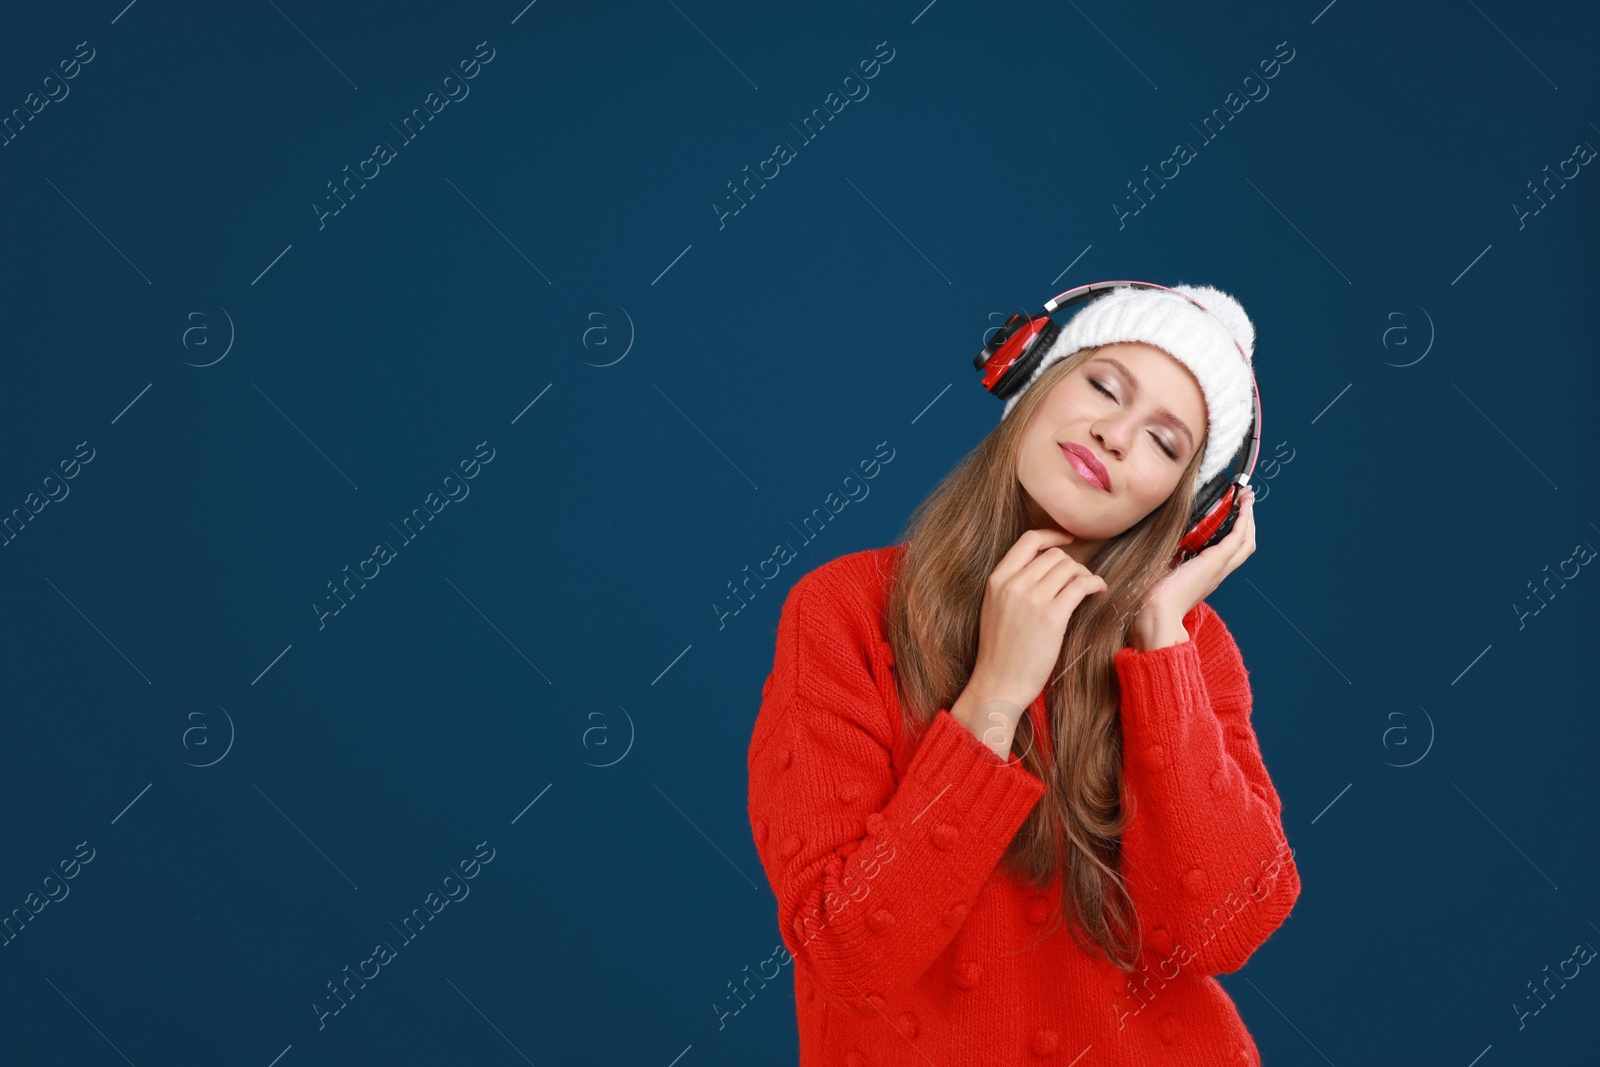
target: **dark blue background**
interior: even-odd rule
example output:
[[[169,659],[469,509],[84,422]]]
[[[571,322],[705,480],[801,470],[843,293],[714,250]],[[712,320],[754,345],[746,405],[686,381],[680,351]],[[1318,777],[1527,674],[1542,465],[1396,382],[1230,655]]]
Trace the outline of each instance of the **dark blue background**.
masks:
[[[19,907],[83,841],[95,856],[0,952],[5,1063],[786,1063],[796,1052],[790,971],[732,1016],[730,986],[773,954],[780,931],[748,826],[746,753],[784,594],[801,574],[844,553],[893,542],[915,505],[1000,417],[970,365],[989,328],[1069,286],[1112,277],[1212,284],[1237,294],[1256,322],[1264,418],[1257,553],[1212,596],[1252,671],[1255,723],[1305,889],[1291,918],[1226,985],[1270,1064],[1579,1063],[1595,1056],[1600,980],[1587,969],[1519,1030],[1515,1004],[1582,941],[1598,945],[1594,669],[1600,582],[1587,567],[1535,616],[1528,586],[1600,536],[1595,474],[1597,173],[1587,165],[1535,216],[1527,183],[1600,138],[1595,9],[1506,3],[1221,5],[733,4],[170,4],[110,2],[8,13],[0,45],[0,113],[10,113],[86,40],[95,57],[0,150],[6,209],[0,509],[10,515],[85,441],[95,457],[0,550],[0,588],[8,609],[0,912]],[[482,841],[494,860],[324,1030],[311,1007]],[[320,627],[312,607],[483,441],[495,458],[343,611]],[[392,129],[485,40],[495,57],[409,145]],[[793,530],[883,441],[893,461],[808,545]],[[1192,130],[1283,43],[1294,56],[1211,144]],[[809,145],[794,128],[883,43],[894,57]],[[320,230],[313,207],[383,139],[397,156]],[[717,603],[784,539],[800,556],[719,629]],[[715,205],[783,140],[797,157],[720,229]],[[1198,155],[1135,216],[1126,186],[1181,141]]]

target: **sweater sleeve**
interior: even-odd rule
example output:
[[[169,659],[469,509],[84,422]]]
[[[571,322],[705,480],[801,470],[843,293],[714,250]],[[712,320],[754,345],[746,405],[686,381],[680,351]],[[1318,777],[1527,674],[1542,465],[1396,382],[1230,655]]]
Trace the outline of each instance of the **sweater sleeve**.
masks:
[[[1003,762],[941,707],[898,777],[890,761],[901,712],[892,682],[873,677],[874,661],[885,670],[889,653],[861,600],[839,577],[816,571],[801,578],[786,600],[779,620],[774,668],[767,681],[749,752],[749,814],[760,860],[777,898],[781,937],[832,999],[866,1011],[869,999],[917,980],[951,941],[1005,849],[1046,789],[1015,757]]]
[[[1213,609],[1202,602],[1184,621],[1191,640],[1144,652],[1125,647],[1113,658],[1121,690],[1125,801],[1131,801],[1132,814],[1122,839],[1122,867],[1145,934],[1145,952],[1154,962],[1167,958],[1194,974],[1234,973],[1287,917],[1301,890],[1298,875],[1281,821],[1282,804],[1266,771],[1250,721],[1252,702],[1247,673],[1235,641]]]

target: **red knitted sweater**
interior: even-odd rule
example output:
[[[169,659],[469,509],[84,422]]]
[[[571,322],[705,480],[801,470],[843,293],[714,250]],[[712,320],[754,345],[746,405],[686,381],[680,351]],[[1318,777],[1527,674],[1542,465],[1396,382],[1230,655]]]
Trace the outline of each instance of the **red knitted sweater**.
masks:
[[[1060,876],[1043,895],[1005,875],[997,861],[1047,787],[1014,756],[1003,763],[943,707],[918,742],[905,738],[890,651],[882,626],[884,600],[903,545],[843,555],[803,576],[787,595],[749,751],[749,814],[759,857],[777,898],[781,935],[794,969],[801,1067],[1042,1067],[1259,1066],[1260,1056],[1230,997],[1213,975],[1237,971],[1289,914],[1301,887],[1281,822],[1281,802],[1268,776],[1250,723],[1251,693],[1239,650],[1218,615],[1202,601],[1182,619],[1190,640],[1146,652],[1124,647],[1115,657],[1124,745],[1124,803],[1134,811],[1122,841],[1121,867],[1143,927],[1144,950],[1134,976],[1077,946],[1064,926],[1047,924],[1063,890]],[[1043,693],[1028,710],[1038,736],[1049,742]]]

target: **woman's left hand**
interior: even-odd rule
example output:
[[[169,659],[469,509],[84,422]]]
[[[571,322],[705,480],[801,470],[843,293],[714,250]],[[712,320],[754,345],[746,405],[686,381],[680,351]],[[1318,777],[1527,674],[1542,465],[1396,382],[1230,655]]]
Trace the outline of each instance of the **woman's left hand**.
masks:
[[[1232,529],[1223,539],[1173,569],[1151,588],[1131,626],[1131,644],[1137,648],[1161,647],[1176,642],[1162,639],[1163,635],[1180,634],[1179,641],[1188,639],[1181,621],[1194,606],[1214,591],[1224,578],[1244,562],[1255,550],[1254,491],[1247,488]]]

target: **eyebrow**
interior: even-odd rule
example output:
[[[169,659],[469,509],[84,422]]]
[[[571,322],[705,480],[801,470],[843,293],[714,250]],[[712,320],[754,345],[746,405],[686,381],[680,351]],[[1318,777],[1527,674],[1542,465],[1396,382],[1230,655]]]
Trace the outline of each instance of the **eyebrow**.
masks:
[[[1194,447],[1195,438],[1187,424],[1172,411],[1166,408],[1157,408],[1157,415],[1175,424],[1184,434],[1188,439],[1190,447]],[[1126,378],[1132,391],[1137,394],[1139,387],[1137,378],[1119,361],[1112,357],[1106,356],[1095,356],[1094,360],[1110,363]]]

